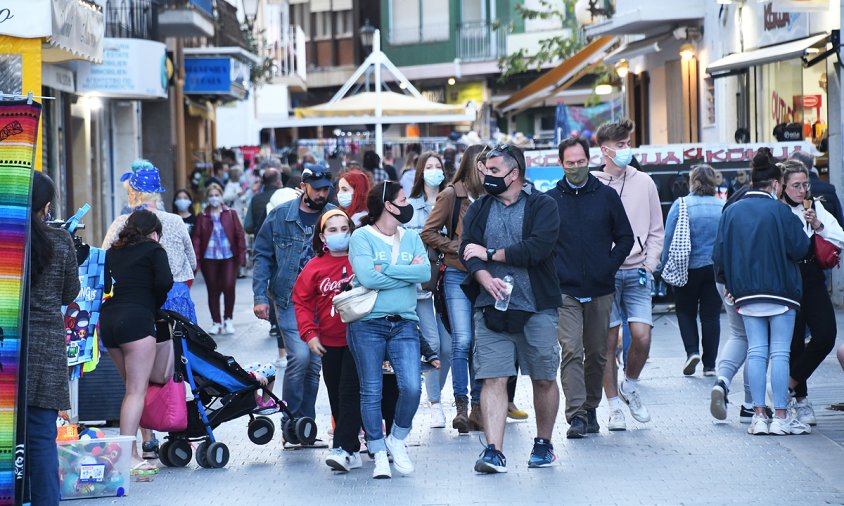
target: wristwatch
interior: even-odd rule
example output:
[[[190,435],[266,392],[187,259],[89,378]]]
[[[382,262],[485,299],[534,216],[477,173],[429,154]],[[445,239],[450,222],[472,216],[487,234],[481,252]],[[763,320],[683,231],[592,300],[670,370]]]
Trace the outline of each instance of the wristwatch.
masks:
[[[493,260],[493,256],[495,253],[496,249],[494,248],[487,248],[486,253],[487,251],[487,260],[488,262],[492,262]]]

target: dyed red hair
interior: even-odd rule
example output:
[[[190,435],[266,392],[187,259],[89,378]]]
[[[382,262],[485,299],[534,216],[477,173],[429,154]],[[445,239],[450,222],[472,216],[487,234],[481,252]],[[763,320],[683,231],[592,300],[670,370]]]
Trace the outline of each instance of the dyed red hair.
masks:
[[[350,169],[340,174],[340,177],[346,180],[353,190],[353,195],[352,202],[349,208],[343,209],[349,217],[361,211],[367,211],[366,199],[371,188],[371,184],[367,175],[360,170],[354,169]]]

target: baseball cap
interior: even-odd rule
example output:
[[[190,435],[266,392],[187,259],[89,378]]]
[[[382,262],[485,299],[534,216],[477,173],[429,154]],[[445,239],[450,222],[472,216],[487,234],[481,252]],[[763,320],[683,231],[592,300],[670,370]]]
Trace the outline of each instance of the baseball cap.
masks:
[[[302,182],[308,184],[314,189],[333,188],[333,185],[331,181],[332,176],[328,169],[321,165],[317,164],[306,163],[302,172]]]

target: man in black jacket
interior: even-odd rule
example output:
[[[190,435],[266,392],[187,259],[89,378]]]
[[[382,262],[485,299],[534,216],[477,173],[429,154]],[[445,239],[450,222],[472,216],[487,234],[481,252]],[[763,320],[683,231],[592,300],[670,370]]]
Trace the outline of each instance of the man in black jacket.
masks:
[[[529,467],[548,467],[556,461],[551,438],[559,404],[556,376],[560,361],[560,348],[555,336],[561,299],[554,263],[553,252],[560,220],[553,200],[525,183],[525,159],[522,151],[511,145],[499,145],[487,155],[484,171],[484,186],[488,194],[471,204],[463,220],[460,256],[469,273],[462,287],[474,306],[475,344],[474,365],[477,379],[483,380],[481,402],[487,446],[475,465],[475,471],[483,473],[506,473],[506,460],[501,452],[507,411],[507,379],[516,374],[516,360],[521,365],[522,373],[531,376],[537,424],[537,437],[528,463]]]
[[[567,433],[568,439],[578,439],[589,433],[599,433],[596,409],[601,402],[603,373],[607,358],[606,330],[609,326],[615,290],[614,275],[634,246],[634,236],[621,200],[617,193],[589,173],[589,147],[585,138],[569,137],[561,142],[558,148],[559,156],[565,175],[547,194],[556,201],[561,223],[555,247],[555,263],[564,305],[559,310],[558,338],[562,349],[561,380],[566,401],[565,415],[570,427]]]

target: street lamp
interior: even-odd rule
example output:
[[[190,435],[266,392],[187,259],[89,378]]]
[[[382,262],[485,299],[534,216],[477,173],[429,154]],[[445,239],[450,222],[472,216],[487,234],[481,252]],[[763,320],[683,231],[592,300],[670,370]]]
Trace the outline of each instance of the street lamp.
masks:
[[[626,59],[622,59],[615,65],[615,69],[618,76],[622,79],[626,78],[629,73],[629,64]]]
[[[362,46],[367,50],[371,50],[373,46],[373,40],[376,29],[373,25],[371,25],[370,21],[367,17],[364,24],[359,31]]]
[[[683,61],[689,61],[695,57],[695,48],[693,44],[687,42],[681,45],[679,53]]]
[[[257,17],[259,5],[261,0],[241,0],[245,18],[246,24],[251,33],[253,30],[254,23]]]

